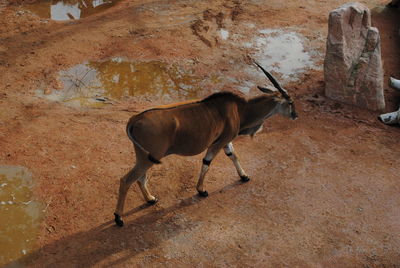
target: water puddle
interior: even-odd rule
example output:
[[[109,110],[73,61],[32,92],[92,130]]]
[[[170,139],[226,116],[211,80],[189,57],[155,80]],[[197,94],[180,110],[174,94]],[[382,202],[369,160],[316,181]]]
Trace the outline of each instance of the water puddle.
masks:
[[[266,29],[258,31],[259,35],[253,39],[251,43],[246,43],[244,46],[254,48],[256,51],[255,57],[259,63],[270,71],[277,73],[281,75],[280,79],[288,81],[296,81],[298,75],[307,69],[314,68],[314,63],[311,54],[306,51],[304,46],[305,38],[298,33],[294,32],[286,31],[279,29]]]
[[[168,100],[196,98],[199,92],[202,88],[201,84],[202,78],[193,74],[193,71],[188,71],[175,65],[170,65],[160,61],[138,62],[130,62],[120,58],[114,58],[110,60],[99,62],[88,62],[77,65],[70,69],[65,71],[61,71],[59,79],[63,84],[63,90],[55,90],[50,94],[45,94],[39,90],[37,94],[50,100],[62,102],[75,106],[100,107],[108,103],[108,99],[117,100],[121,99],[127,96],[149,96],[153,98]]]
[[[41,203],[34,200],[32,191],[33,183],[31,175],[28,170],[22,167],[12,166],[0,166],[0,256],[0,266],[10,263],[27,254],[33,249],[38,235],[43,212],[43,207]]]
[[[220,29],[220,35],[222,39],[223,40],[227,40],[229,36],[229,31],[228,31],[224,29]]]
[[[42,18],[49,19],[57,21],[74,20],[86,17],[101,12],[110,7],[114,6],[119,0],[68,0],[61,1],[49,0],[41,0],[39,2],[25,6],[25,8]]]

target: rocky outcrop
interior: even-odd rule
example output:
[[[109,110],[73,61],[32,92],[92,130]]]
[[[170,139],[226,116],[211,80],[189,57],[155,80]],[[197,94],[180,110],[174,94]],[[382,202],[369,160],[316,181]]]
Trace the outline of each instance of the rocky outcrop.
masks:
[[[350,3],[344,5],[337,9],[332,11],[329,16],[329,26],[327,42],[327,48],[324,65],[325,84],[326,84],[325,92],[328,97],[343,102],[374,110],[383,110],[385,106],[383,91],[383,72],[381,58],[380,39],[379,30],[371,26],[371,17],[369,9],[361,4],[357,3]]]

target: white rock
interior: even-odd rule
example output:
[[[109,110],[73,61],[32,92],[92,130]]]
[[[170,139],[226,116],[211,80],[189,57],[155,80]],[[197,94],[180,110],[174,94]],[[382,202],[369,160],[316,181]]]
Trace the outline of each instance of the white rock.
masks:
[[[400,80],[398,80],[394,78],[391,77],[390,80],[390,84],[393,88],[398,89],[400,90]]]

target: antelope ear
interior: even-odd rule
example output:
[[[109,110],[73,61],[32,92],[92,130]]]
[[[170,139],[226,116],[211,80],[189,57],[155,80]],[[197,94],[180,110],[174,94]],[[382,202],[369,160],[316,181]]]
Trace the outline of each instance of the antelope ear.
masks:
[[[257,86],[259,90],[260,90],[265,93],[273,93],[277,91],[276,89],[271,89],[263,87]]]

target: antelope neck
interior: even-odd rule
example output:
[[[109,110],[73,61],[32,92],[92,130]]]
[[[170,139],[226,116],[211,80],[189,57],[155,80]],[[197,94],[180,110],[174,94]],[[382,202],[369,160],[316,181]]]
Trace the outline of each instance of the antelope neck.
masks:
[[[240,129],[249,128],[260,124],[266,119],[276,113],[279,106],[279,100],[272,96],[264,96],[260,97],[257,97],[249,100],[246,105],[242,114],[241,118]]]

